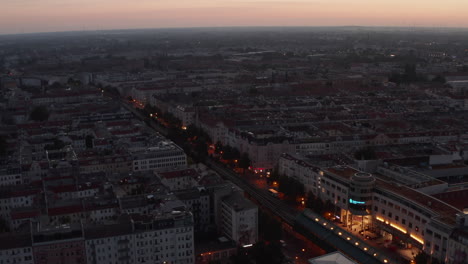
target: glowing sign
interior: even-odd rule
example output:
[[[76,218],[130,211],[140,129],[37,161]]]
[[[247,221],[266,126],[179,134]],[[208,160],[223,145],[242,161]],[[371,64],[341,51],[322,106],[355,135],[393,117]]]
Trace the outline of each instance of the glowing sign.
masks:
[[[354,199],[349,199],[349,202],[352,204],[365,204],[365,202],[353,200]]]

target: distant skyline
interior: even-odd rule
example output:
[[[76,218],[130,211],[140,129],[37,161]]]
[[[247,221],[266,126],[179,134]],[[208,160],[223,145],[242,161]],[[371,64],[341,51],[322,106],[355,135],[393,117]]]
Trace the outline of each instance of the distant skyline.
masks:
[[[0,34],[11,34],[41,32],[146,28],[195,27],[254,26],[387,26],[418,27],[468,27],[468,0],[300,0],[218,0],[214,1],[202,0],[58,0],[0,0]]]

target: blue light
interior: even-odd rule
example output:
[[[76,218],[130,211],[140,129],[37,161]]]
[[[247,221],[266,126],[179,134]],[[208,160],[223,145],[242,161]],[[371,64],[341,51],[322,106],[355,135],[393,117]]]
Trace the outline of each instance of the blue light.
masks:
[[[365,202],[359,201],[354,200],[350,198],[349,201],[351,204],[365,204]]]

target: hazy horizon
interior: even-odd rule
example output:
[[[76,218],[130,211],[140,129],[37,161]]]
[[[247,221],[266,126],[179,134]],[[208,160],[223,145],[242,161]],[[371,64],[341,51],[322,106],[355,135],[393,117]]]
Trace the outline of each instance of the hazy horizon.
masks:
[[[232,27],[328,27],[346,26],[405,27],[467,28],[466,10],[468,12],[468,1],[456,0],[447,0],[443,2],[434,0],[414,0],[410,2],[403,0],[382,0],[378,2],[369,0],[295,0],[291,1],[279,0],[252,0],[246,1],[224,0],[213,1],[201,0],[181,0],[177,2],[166,0],[155,1],[149,0],[130,1],[121,0],[16,0],[2,3],[2,10],[6,10],[0,18],[0,34],[8,34],[98,30],[177,28]]]

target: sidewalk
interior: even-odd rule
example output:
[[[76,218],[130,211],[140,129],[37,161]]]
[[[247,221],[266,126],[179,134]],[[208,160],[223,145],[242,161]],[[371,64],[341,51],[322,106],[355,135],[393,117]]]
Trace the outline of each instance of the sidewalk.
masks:
[[[304,215],[311,220],[321,225],[334,235],[340,237],[352,246],[366,254],[370,257],[372,257],[382,263],[400,264],[409,263],[409,259],[406,259],[403,255],[399,255],[399,251],[386,248],[392,243],[380,237],[373,239],[368,239],[359,233],[360,229],[347,227],[329,220],[309,210],[305,210]],[[371,232],[367,235],[377,236]]]
[[[416,248],[404,249],[400,248],[400,246],[393,243],[389,240],[383,237],[377,233],[370,230],[361,231],[362,226],[358,223],[351,226],[347,227],[340,225],[340,227],[346,229],[346,231],[351,233],[353,236],[358,237],[364,241],[371,246],[380,250],[384,253],[395,258],[409,263],[419,252],[420,250]]]

